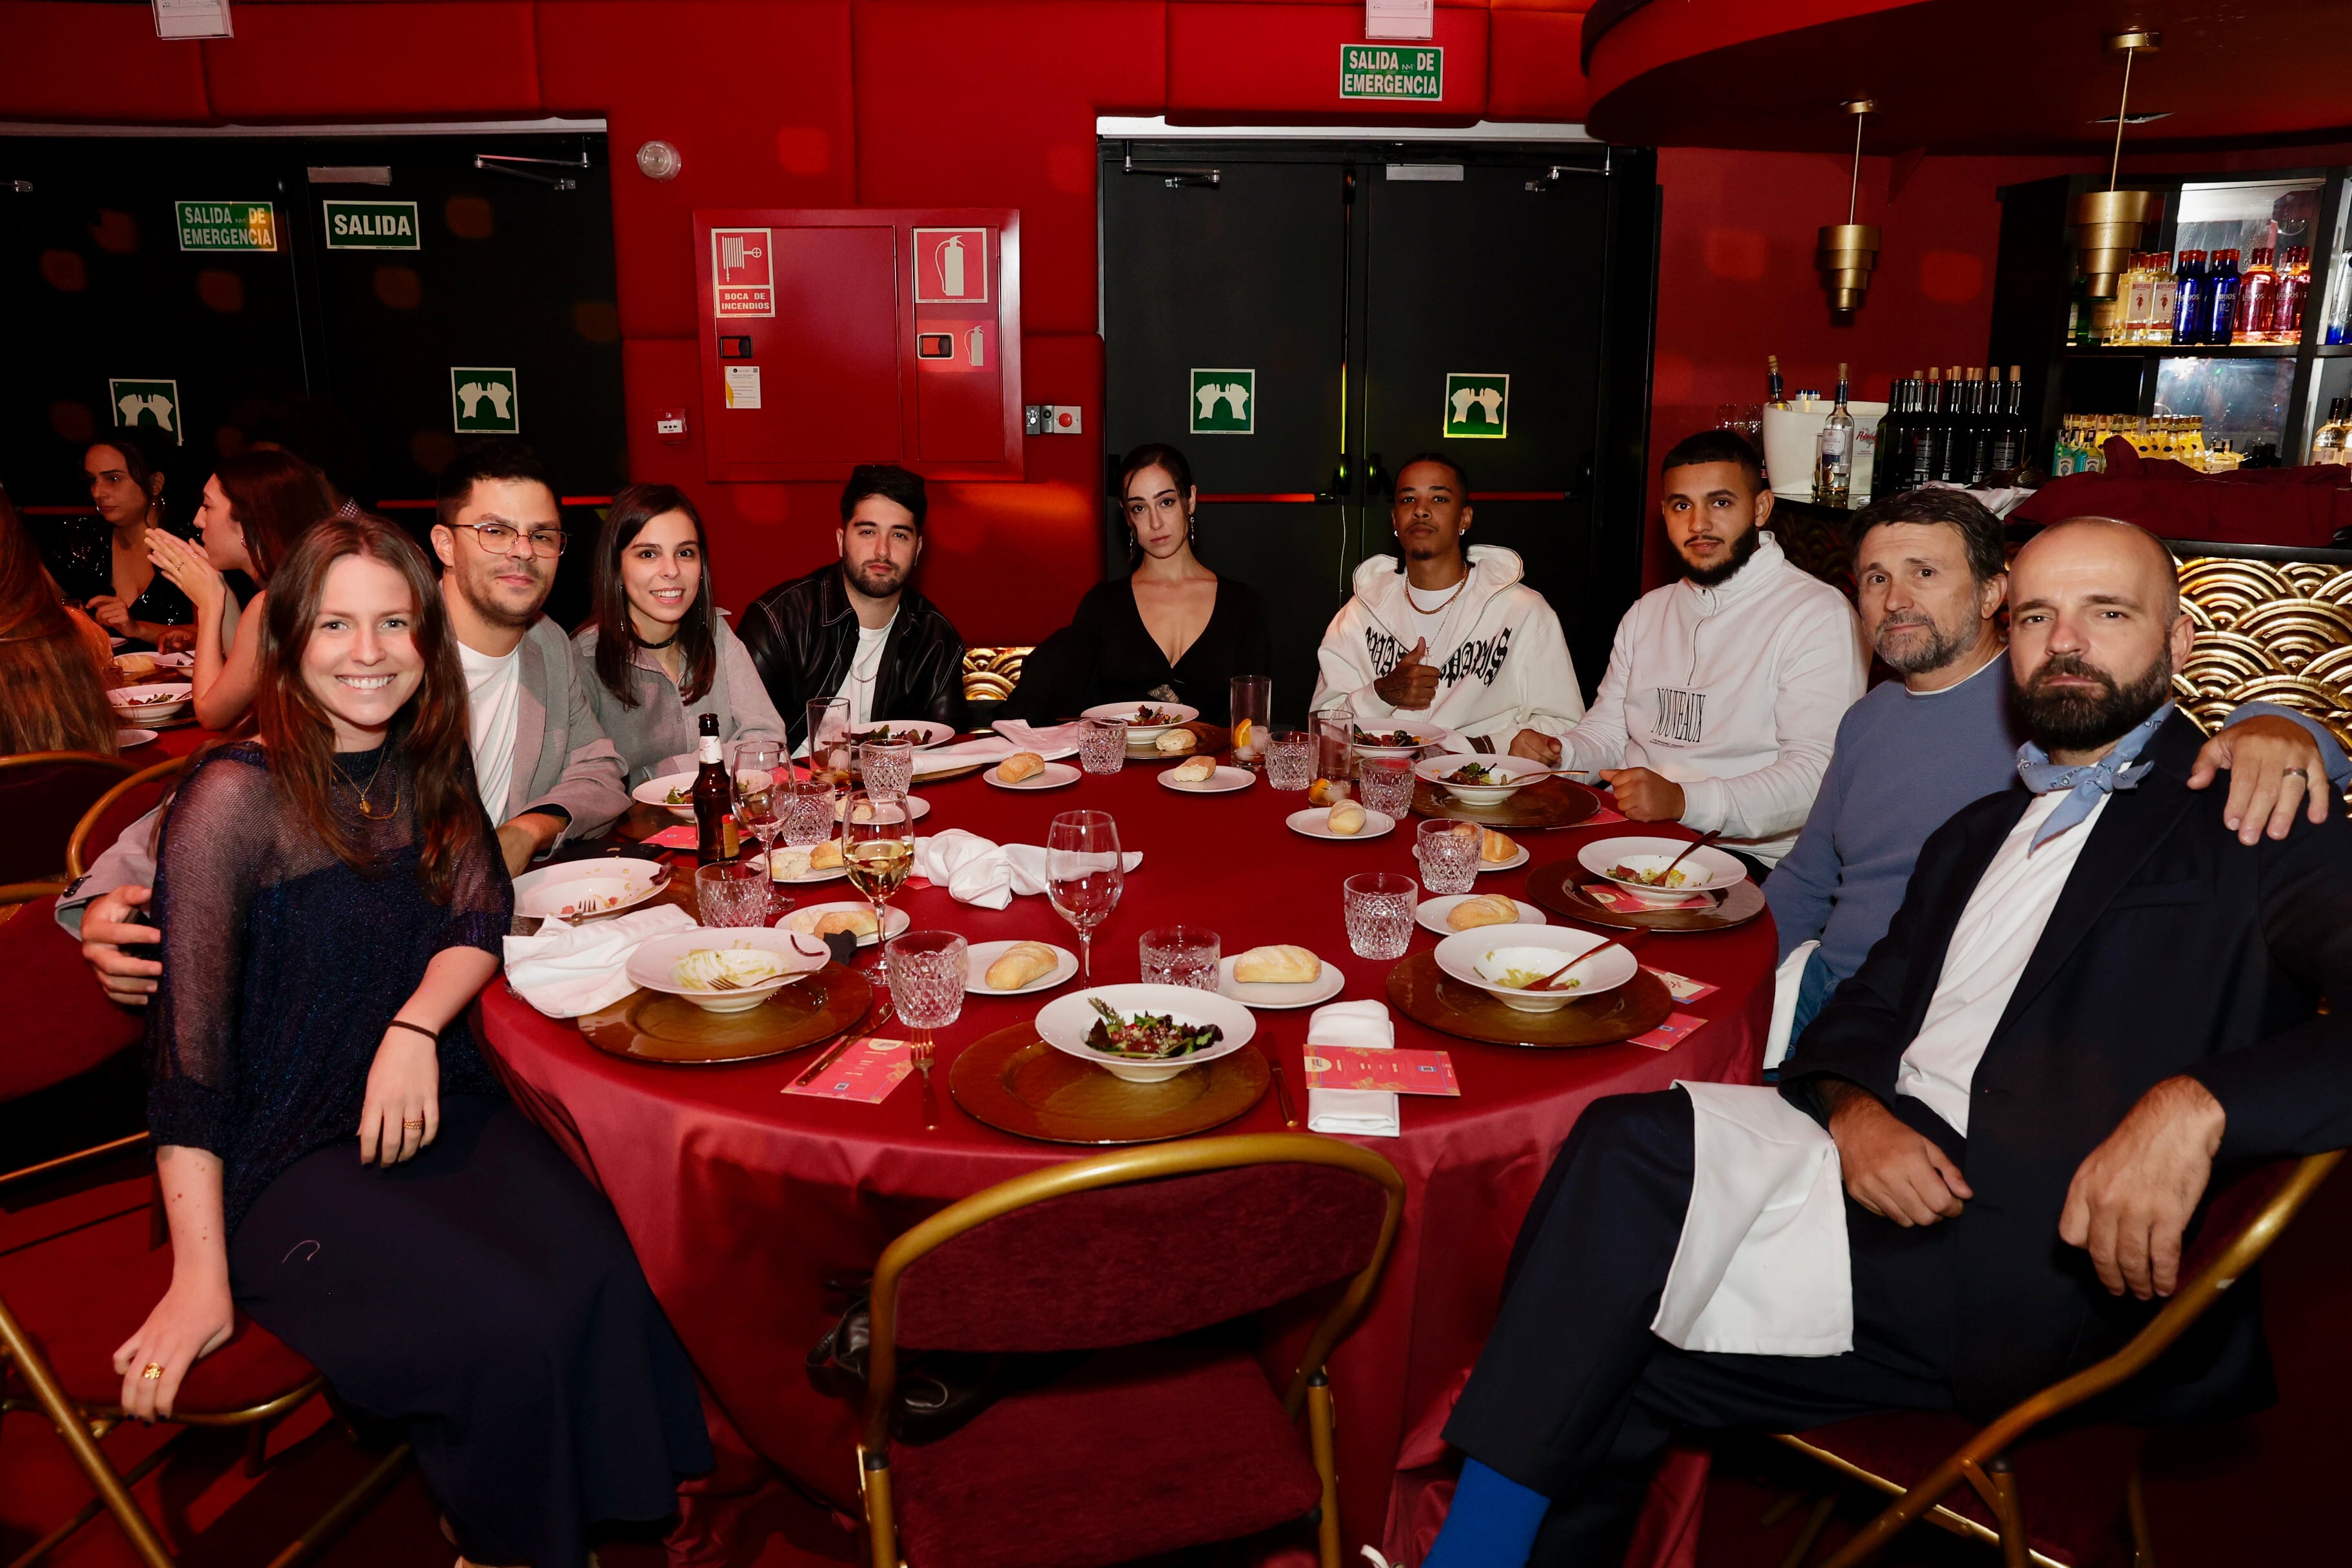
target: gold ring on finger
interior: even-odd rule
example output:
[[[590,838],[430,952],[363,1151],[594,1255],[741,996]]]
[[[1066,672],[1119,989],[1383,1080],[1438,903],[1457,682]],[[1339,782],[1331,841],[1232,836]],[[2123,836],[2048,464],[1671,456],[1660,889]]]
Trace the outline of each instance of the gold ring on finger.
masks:
[[[162,1363],[151,1362],[144,1366],[141,1373],[142,1380],[159,1381],[165,1375],[165,1368]]]
[[[403,1129],[422,1131],[426,1124],[425,1121],[420,1120],[404,1120],[402,1123]]]

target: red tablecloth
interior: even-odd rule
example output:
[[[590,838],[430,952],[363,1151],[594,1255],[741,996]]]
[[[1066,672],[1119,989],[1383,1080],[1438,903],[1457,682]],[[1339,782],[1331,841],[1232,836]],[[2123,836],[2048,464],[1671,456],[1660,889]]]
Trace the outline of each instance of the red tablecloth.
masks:
[[[944,1069],[963,1044],[1034,1014],[1036,1000],[970,998],[961,1022],[940,1035],[941,1129],[924,1132],[916,1079],[880,1106],[845,1105],[780,1093],[807,1057],[724,1068],[660,1068],[610,1058],[494,983],[482,1000],[486,1037],[520,1100],[613,1200],[653,1286],[724,1415],[758,1455],[856,1514],[855,1411],[810,1389],[801,1361],[839,1310],[820,1282],[868,1270],[887,1241],[943,1205],[1015,1174],[1091,1151],[1025,1142],[974,1121],[951,1106]],[[1710,1021],[1669,1053],[1631,1045],[1552,1053],[1489,1046],[1435,1034],[1399,1017],[1398,1045],[1450,1050],[1463,1095],[1405,1100],[1402,1138],[1364,1141],[1399,1165],[1409,1186],[1403,1229],[1375,1302],[1330,1363],[1338,1402],[1340,1489],[1349,1556],[1363,1542],[1418,1562],[1451,1494],[1440,1431],[1496,1311],[1512,1239],[1550,1160],[1582,1108],[1596,1096],[1663,1088],[1678,1079],[1755,1082],[1769,1012],[1773,938],[1768,916],[1729,933],[1646,938],[1643,961],[1722,987],[1687,1009]],[[924,831],[958,826],[1003,842],[1042,843],[1053,815],[1082,805],[1113,812],[1125,846],[1145,857],[1095,946],[1097,981],[1136,979],[1139,933],[1180,920],[1217,929],[1228,953],[1259,943],[1301,942],[1346,973],[1345,998],[1383,997],[1387,963],[1354,958],[1343,935],[1340,883],[1360,870],[1412,870],[1409,826],[1370,843],[1315,840],[1286,831],[1281,818],[1305,800],[1259,784],[1235,795],[1182,795],[1157,786],[1158,766],[1130,764],[1121,774],[1042,795],[1004,792],[974,778],[928,787]],[[976,941],[1026,936],[1076,945],[1045,898],[1017,898],[1001,913],[953,902],[942,887],[900,894],[918,928],[949,927]],[[1260,1012],[1258,1044],[1280,1059],[1303,1117],[1306,1012]],[[1620,826],[1529,833],[1530,866],[1480,878],[1480,890],[1524,893],[1528,873]],[[1701,1470],[1685,1466],[1674,1535],[1688,1536]],[[1224,1132],[1281,1129],[1272,1093]]]

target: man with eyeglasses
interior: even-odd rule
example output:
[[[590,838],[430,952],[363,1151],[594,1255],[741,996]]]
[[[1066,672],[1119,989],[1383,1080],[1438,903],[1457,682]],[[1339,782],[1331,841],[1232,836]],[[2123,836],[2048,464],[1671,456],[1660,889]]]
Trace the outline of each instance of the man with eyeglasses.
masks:
[[[442,589],[467,680],[472,752],[478,791],[494,821],[509,871],[518,873],[566,840],[603,833],[630,805],[621,757],[593,716],[564,634],[541,614],[566,540],[555,483],[534,450],[518,440],[499,437],[463,450],[441,477],[432,546],[443,567]],[[121,943],[152,942],[155,932],[131,919],[148,900],[154,873],[152,814],[133,824],[58,903],[58,922],[82,938],[84,954],[114,1000],[139,1006],[152,991],[160,963],[122,951]]]

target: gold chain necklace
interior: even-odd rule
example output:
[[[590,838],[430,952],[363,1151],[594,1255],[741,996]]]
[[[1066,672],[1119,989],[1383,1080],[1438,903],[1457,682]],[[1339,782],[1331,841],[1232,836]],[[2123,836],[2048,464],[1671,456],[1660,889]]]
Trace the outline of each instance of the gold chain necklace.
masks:
[[[336,776],[352,788],[357,798],[357,809],[362,818],[371,821],[386,820],[395,815],[399,809],[401,795],[396,782],[394,800],[381,813],[372,809],[369,797],[389,755],[388,751],[380,758],[365,787],[358,786],[339,766],[335,770]]]
[[[1433,607],[1424,608],[1412,599],[1412,585],[1408,582],[1407,589],[1409,605],[1417,614],[1433,616],[1442,614],[1466,588],[1470,580],[1470,574],[1465,570],[1465,575],[1447,597]]]

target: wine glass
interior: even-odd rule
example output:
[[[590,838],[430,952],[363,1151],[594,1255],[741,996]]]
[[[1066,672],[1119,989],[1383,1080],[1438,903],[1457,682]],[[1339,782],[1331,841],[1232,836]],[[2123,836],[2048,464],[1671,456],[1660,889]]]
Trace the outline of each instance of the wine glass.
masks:
[[[819,698],[807,702],[807,726],[806,756],[811,776],[836,785],[848,784],[851,756],[851,709],[848,700],[840,698]]]
[[[847,795],[840,827],[847,880],[874,905],[877,927],[887,925],[887,903],[911,873],[913,863],[913,818],[906,796],[879,791],[856,790]]]
[[[789,765],[782,746],[776,742],[740,742],[733,749],[732,767],[735,815],[742,834],[753,843],[755,857],[763,860],[767,851],[772,848],[790,787]]]
[[[1076,810],[1060,813],[1051,820],[1046,842],[1048,892],[1055,910],[1076,928],[1080,944],[1082,984],[1091,984],[1090,946],[1093,931],[1116,908],[1123,889],[1123,863],[1116,825],[1110,814],[1097,810]]]

